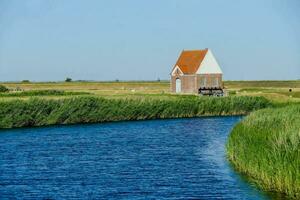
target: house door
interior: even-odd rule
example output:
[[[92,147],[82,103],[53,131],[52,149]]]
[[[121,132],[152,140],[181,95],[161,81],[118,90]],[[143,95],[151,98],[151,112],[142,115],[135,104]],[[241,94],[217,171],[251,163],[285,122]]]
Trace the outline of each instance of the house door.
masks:
[[[181,91],[181,81],[178,77],[176,80],[176,93],[180,93]]]

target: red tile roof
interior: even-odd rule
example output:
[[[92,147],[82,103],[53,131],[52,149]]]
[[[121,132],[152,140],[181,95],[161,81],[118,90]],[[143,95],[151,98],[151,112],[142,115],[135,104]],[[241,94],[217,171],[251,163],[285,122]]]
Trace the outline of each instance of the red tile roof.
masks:
[[[203,50],[194,50],[182,51],[173,69],[177,66],[179,67],[184,74],[194,74],[196,73],[206,54],[208,50],[207,48]]]

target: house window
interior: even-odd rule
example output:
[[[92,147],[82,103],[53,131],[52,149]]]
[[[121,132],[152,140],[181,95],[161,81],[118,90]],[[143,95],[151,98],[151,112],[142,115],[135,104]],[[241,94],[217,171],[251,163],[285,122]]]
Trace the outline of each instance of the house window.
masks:
[[[202,77],[200,80],[200,87],[206,87],[206,81],[207,83],[206,77]]]
[[[217,77],[216,76],[213,80],[213,87],[218,87],[219,86],[219,82]]]

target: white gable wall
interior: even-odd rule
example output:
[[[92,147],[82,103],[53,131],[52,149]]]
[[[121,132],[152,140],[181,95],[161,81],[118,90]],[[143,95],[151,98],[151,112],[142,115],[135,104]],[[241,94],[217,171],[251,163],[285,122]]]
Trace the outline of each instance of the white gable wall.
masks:
[[[178,70],[180,75],[183,75],[183,73],[179,67],[177,65],[172,72],[171,74],[174,75],[176,75],[177,68]]]
[[[196,74],[222,74],[222,71],[220,67],[215,58],[210,50],[209,49],[205,56],[201,64],[200,65],[199,69],[197,70]]]

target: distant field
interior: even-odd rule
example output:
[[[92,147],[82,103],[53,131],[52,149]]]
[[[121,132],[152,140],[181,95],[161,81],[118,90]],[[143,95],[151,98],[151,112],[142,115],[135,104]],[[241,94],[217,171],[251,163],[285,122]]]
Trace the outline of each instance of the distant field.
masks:
[[[5,86],[17,93],[21,91],[40,90],[63,90],[67,92],[87,92],[91,94],[108,98],[142,98],[146,97],[161,98],[176,98],[177,95],[170,94],[170,85],[169,81],[159,81],[161,82],[153,81],[154,82],[146,81],[132,81],[130,82],[58,82],[28,83],[0,83],[0,84]],[[291,101],[300,101],[300,80],[295,81],[225,81],[224,86],[230,95],[245,96],[264,96],[271,100],[280,102]],[[5,99],[18,98],[14,95],[10,97],[0,97],[1,100]],[[56,98],[52,95],[49,95],[49,98]],[[292,92],[288,91],[292,88]],[[67,95],[63,95],[64,99]],[[27,96],[21,98],[29,98]]]
[[[300,80],[289,80],[287,81],[225,81],[225,86],[227,86],[229,88],[245,88],[250,87],[250,88],[254,87],[258,88],[262,87],[269,88],[296,88],[300,89]]]
[[[108,97],[116,96],[116,97],[120,96],[121,97],[126,96],[144,94],[142,95],[151,94],[163,94],[169,92],[169,82],[72,82],[68,83],[64,82],[54,82],[52,83],[9,83],[1,84],[6,86],[11,89],[25,90],[58,90],[73,91],[88,92],[97,95]]]
[[[293,101],[300,101],[300,80],[294,80],[290,81],[225,81],[224,85],[227,90],[232,92],[239,96],[263,96],[271,100],[280,102]],[[291,88],[291,93],[290,91]]]

